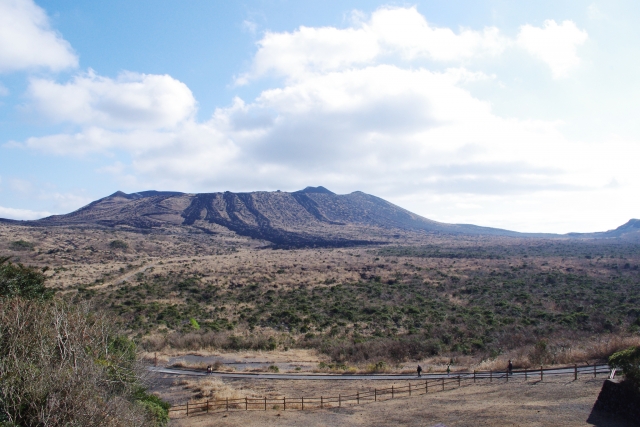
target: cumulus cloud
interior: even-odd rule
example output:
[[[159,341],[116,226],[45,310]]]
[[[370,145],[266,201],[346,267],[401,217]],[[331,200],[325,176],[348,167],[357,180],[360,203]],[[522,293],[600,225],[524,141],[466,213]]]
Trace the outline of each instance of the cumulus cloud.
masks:
[[[532,55],[547,64],[551,70],[554,78],[560,78],[567,77],[571,71],[580,64],[580,59],[577,53],[577,47],[585,42],[588,38],[587,32],[578,28],[574,22],[566,20],[559,24],[552,20],[546,20],[541,28],[525,25],[521,27],[517,39],[517,45],[528,51]]]
[[[282,187],[283,177],[293,186],[315,181],[329,185],[350,182],[351,186],[385,188],[397,194],[423,191],[479,193],[508,193],[562,188],[562,169],[560,155],[565,143],[555,123],[503,119],[492,114],[489,103],[475,99],[460,83],[479,76],[457,69],[435,72],[422,68],[408,69],[382,64],[337,72],[315,73],[302,80],[278,88],[266,90],[249,104],[237,98],[231,106],[217,109],[210,120],[200,124],[188,115],[180,125],[169,129],[107,129],[97,126],[86,127],[77,133],[28,138],[22,146],[63,155],[124,150],[132,156],[131,169],[157,185],[220,186],[243,188]],[[108,172],[123,173],[121,165]]]
[[[309,73],[320,73],[337,71],[389,62],[398,59],[406,61],[425,59],[448,64],[463,63],[476,58],[496,57],[512,47],[523,49],[549,66],[555,78],[566,77],[580,62],[576,48],[588,39],[586,31],[578,29],[574,22],[567,20],[558,25],[554,20],[546,20],[541,27],[523,25],[515,39],[504,36],[497,27],[487,27],[481,30],[462,28],[457,31],[432,25],[414,8],[396,8],[384,7],[373,12],[367,21],[361,14],[355,14],[354,25],[348,28],[322,27],[317,28],[302,26],[294,32],[267,32],[259,42],[251,70],[236,78],[236,83],[242,85],[268,74],[283,76],[290,80],[305,79]]]
[[[358,19],[355,27],[340,29],[332,27],[315,28],[302,26],[297,31],[280,33],[268,32],[258,43],[258,50],[254,58],[252,71],[237,78],[237,83],[242,84],[269,73],[298,79],[309,73],[334,71],[356,66],[370,65],[389,56],[395,56],[408,60],[423,58],[446,62],[453,62],[475,57],[499,55],[508,45],[509,41],[494,27],[488,27],[481,31],[462,29],[457,33],[448,28],[440,28],[432,25],[414,8],[389,8],[385,7],[374,12],[368,22]]]
[[[0,0],[0,72],[4,72],[41,67],[45,67],[55,71],[77,66],[78,60],[69,43],[58,34],[50,28],[49,21],[46,13],[31,0]]]
[[[115,79],[98,76],[90,69],[89,72],[78,75],[68,83],[61,84],[49,79],[32,79],[28,89],[28,95],[32,100],[31,106],[44,116],[55,122],[68,122],[84,125],[131,129],[150,128],[171,128],[190,118],[196,110],[196,102],[189,88],[183,83],[167,75],[153,75],[128,72],[122,73]]]

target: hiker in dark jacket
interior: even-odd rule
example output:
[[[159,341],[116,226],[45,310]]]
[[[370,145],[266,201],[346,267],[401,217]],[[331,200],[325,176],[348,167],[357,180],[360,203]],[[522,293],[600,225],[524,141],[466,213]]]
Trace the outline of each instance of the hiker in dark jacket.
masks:
[[[417,368],[418,377],[422,376],[421,375],[422,369],[420,365],[418,365]]]
[[[511,360],[509,360],[508,363],[508,375],[513,375],[513,365]]]

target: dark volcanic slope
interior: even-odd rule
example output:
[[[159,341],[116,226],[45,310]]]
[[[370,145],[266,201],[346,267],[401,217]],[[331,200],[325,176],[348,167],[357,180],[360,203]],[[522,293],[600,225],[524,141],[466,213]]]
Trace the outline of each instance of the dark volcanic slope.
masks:
[[[345,246],[386,242],[394,238],[416,236],[431,233],[514,236],[554,236],[544,235],[522,234],[505,230],[467,225],[439,223],[412,213],[377,197],[360,192],[343,195],[337,195],[322,187],[310,187],[291,193],[284,192],[220,193],[187,194],[175,192],[148,191],[130,194],[118,192],[90,204],[70,214],[53,216],[41,220],[20,222],[29,225],[49,226],[64,225],[96,225],[112,227],[121,226],[139,229],[148,229],[172,225],[192,226],[209,233],[214,233],[223,227],[240,235],[268,241],[278,246],[289,247],[312,246]],[[616,230],[595,235],[573,235],[577,237],[618,237],[629,232],[638,234],[640,221],[634,220]]]

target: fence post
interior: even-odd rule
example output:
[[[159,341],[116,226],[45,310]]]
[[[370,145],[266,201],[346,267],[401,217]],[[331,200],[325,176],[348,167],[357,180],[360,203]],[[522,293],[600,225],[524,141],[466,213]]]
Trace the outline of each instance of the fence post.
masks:
[[[526,367],[524,371],[525,377],[525,381],[527,381],[528,377],[528,373]]]
[[[230,399],[226,398],[226,411],[229,411],[229,400]]]
[[[301,401],[302,410],[304,410],[304,396],[303,398],[302,396]]]
[[[596,365],[595,362],[593,366],[594,368],[594,378],[598,377],[597,376]]]
[[[394,397],[394,387],[392,384],[392,400]]]
[[[425,380],[425,393],[428,394],[428,380],[429,379]]]
[[[321,405],[320,406],[322,410],[323,408],[323,396],[321,396]]]
[[[341,407],[341,396],[339,393],[339,407]]]
[[[286,411],[286,396],[284,396],[283,399],[283,410]]]
[[[189,414],[189,403],[187,400],[186,409],[186,415],[188,418]]]
[[[473,374],[473,378],[475,384],[476,382],[476,370],[474,370]]]
[[[267,399],[265,395],[264,400],[264,409],[266,412],[267,408]]]
[[[461,384],[461,377],[462,376],[458,375],[458,385],[460,388]]]
[[[577,380],[578,379],[578,375],[577,364],[574,364],[574,380]]]
[[[507,370],[506,375],[506,382],[510,381],[509,380],[509,373]]]
[[[409,383],[409,396],[411,396],[411,383]]]
[[[357,403],[359,406],[360,401],[359,396],[359,390],[357,393]]]
[[[544,367],[540,366],[540,381],[543,381],[543,368]]]
[[[209,413],[209,399],[207,399],[206,412],[207,413]]]
[[[374,389],[374,401],[378,402],[377,401],[377,389],[378,388]]]
[[[492,382],[492,370],[490,370],[490,382]]]
[[[245,410],[248,410],[248,399],[245,395]]]
[[[445,389],[445,386],[444,377],[440,380],[442,380],[442,391],[446,390]]]

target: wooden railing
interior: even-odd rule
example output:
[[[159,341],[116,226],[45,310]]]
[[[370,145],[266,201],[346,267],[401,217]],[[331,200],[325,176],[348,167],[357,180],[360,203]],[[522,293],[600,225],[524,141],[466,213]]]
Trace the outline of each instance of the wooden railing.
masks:
[[[228,399],[212,399],[172,406],[169,411],[172,417],[189,416],[225,411],[250,410],[304,410],[321,409],[357,405],[403,397],[417,396],[460,387],[481,381],[501,381],[505,383],[519,379],[527,381],[532,380],[543,381],[545,376],[572,376],[577,380],[579,375],[587,375],[595,377],[599,374],[610,374],[610,369],[606,366],[579,366],[575,365],[570,367],[532,370],[514,370],[510,374],[504,371],[480,371],[468,372],[417,381],[407,381],[406,385],[393,385],[389,387],[368,389],[349,394],[340,394],[336,396],[292,397],[269,397],[253,398],[249,397]]]

